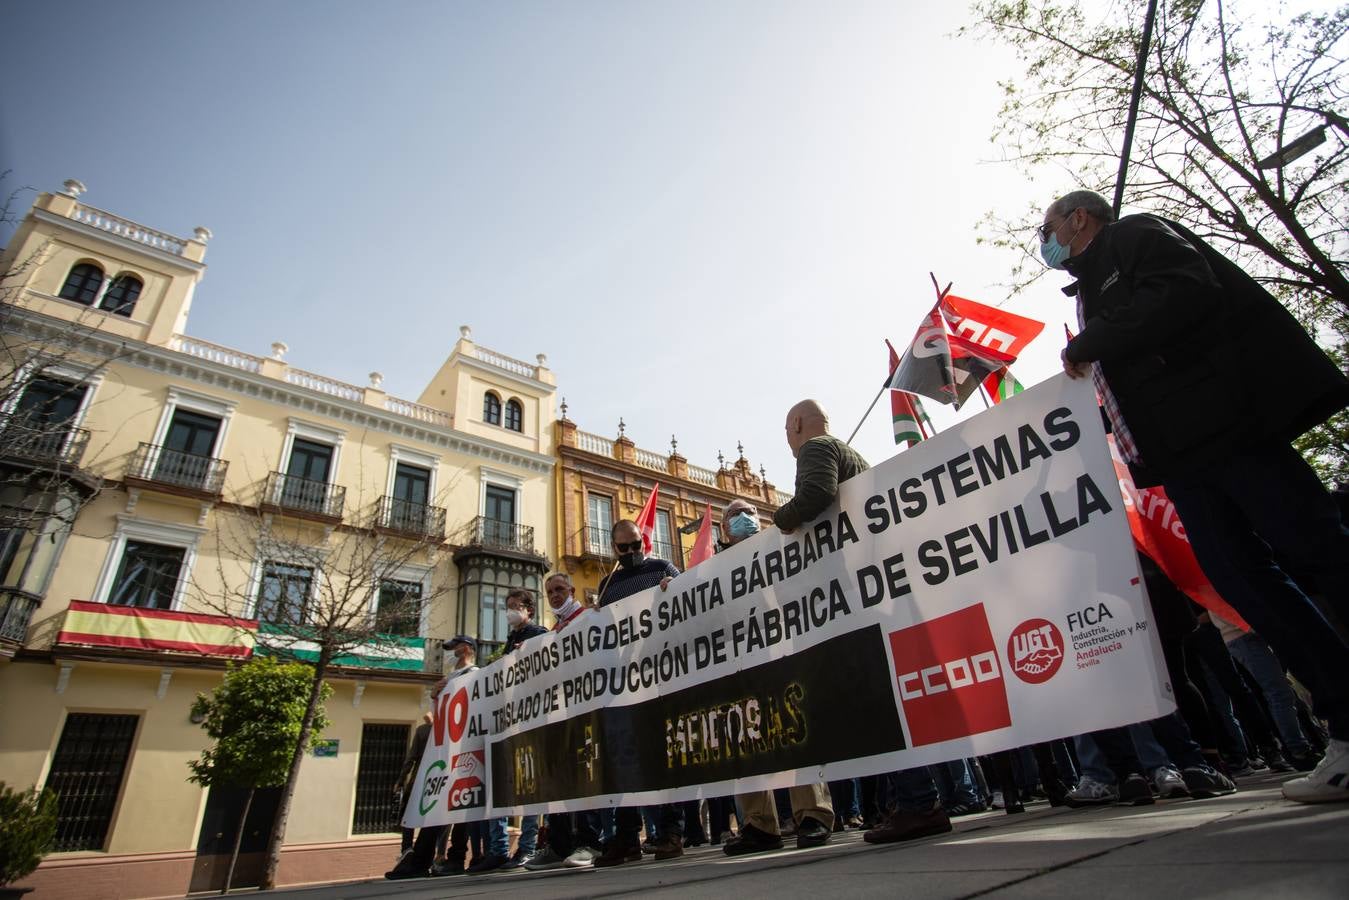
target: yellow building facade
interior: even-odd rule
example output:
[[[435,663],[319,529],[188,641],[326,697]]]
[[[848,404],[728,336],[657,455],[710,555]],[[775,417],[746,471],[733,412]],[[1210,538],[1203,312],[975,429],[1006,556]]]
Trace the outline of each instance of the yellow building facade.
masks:
[[[594,604],[599,583],[615,566],[610,531],[616,521],[636,518],[654,489],[658,489],[652,555],[666,559],[682,571],[687,563],[702,519],[710,503],[714,525],[719,526],[725,505],[738,497],[756,506],[763,528],[771,524],[772,514],[791,497],[769,482],[761,466],[757,474],[738,444],[738,458],[730,464],[719,458],[717,470],[690,464],[680,453],[674,436],[668,454],[636,447],[620,419],[618,433],[613,439],[582,430],[568,418],[564,401],[561,418],[554,424],[558,464],[555,470],[557,504],[555,510],[556,557],[560,568],[571,576],[578,600]]]
[[[77,181],[39,196],[3,254],[5,371],[0,373],[0,778],[12,787],[47,786],[62,797],[57,849],[28,880],[45,897],[108,898],[174,896],[219,885],[240,804],[240,793],[191,785],[187,766],[209,743],[189,713],[194,696],[218,685],[226,664],[257,652],[314,658],[318,650],[303,628],[365,629],[368,639],[340,648],[328,678],[334,689],[323,746],[304,760],[293,801],[278,881],[287,884],[376,876],[391,866],[397,851],[392,780],[442,666],[441,640],[460,632],[478,636],[484,657],[506,636],[504,596],[512,587],[540,588],[557,536],[555,378],[541,354],[531,364],[479,346],[464,326],[440,369],[416,401],[388,395],[377,372],[362,386],[294,368],[280,341],[258,356],[188,336],[188,322],[211,234],[201,227],[189,239],[161,232],[88,205]],[[249,816],[238,885],[255,875],[275,801],[261,796],[261,810]]]

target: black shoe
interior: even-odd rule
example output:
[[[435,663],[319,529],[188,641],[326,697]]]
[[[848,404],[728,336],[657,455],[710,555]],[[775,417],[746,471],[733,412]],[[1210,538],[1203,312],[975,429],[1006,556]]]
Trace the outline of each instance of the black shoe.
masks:
[[[1145,777],[1137,773],[1129,775],[1120,785],[1118,804],[1137,806],[1154,804],[1155,800],[1150,783]]]
[[[797,849],[803,849],[821,846],[829,842],[832,836],[831,830],[812,817],[804,817],[797,829]]]
[[[984,804],[978,801],[968,803],[959,803],[946,807],[948,815],[952,818],[980,813],[986,811]]]
[[[1290,753],[1287,758],[1296,770],[1300,772],[1310,772],[1318,765],[1323,755],[1312,750],[1310,750],[1305,755],[1299,755]]]
[[[783,842],[780,836],[770,834],[752,825],[746,824],[742,828],[738,837],[728,840],[723,848],[723,852],[729,856],[734,856],[783,849]]]
[[[604,848],[602,853],[594,860],[593,867],[600,868],[616,866],[629,862],[640,862],[642,858],[642,850],[640,846],[624,846],[612,841]]]
[[[950,832],[952,827],[949,817],[942,805],[938,804],[928,810],[920,811],[897,811],[891,814],[885,823],[864,833],[864,840],[868,843],[893,843]]]
[[[522,869],[532,854],[526,854],[518,851],[509,858],[499,867],[504,870],[511,870],[521,868]]]
[[[461,875],[465,874],[465,868],[463,860],[447,860],[433,865],[430,874],[434,877],[444,877]]]
[[[479,874],[497,870],[506,866],[508,862],[507,857],[491,854],[475,862],[467,868],[466,874]]]
[[[428,877],[428,867],[414,863],[410,855],[405,855],[392,870],[385,873],[384,877],[389,880],[399,880],[403,879]]]

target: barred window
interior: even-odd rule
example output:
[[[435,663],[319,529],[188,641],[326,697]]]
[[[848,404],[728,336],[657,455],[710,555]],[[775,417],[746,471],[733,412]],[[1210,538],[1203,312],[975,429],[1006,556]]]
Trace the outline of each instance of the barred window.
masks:
[[[57,827],[54,851],[104,850],[137,726],[138,716],[69,713],[52,762],[45,788],[57,796]]]
[[[364,834],[398,832],[403,808],[399,798],[394,792],[410,740],[410,730],[408,725],[366,723],[363,727],[359,755],[353,828],[353,834]]]

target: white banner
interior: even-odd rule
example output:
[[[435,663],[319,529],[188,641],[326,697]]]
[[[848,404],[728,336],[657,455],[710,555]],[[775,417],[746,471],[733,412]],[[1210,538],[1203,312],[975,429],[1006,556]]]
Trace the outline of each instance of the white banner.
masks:
[[[1154,718],[1174,709],[1096,401],[1090,382],[1058,375],[842,484],[836,505],[791,535],[771,528],[677,577],[665,592],[653,589],[579,616],[564,632],[533,639],[505,659],[451,682],[435,704],[436,720],[404,822],[411,827],[508,814],[661,803],[892,771]]]

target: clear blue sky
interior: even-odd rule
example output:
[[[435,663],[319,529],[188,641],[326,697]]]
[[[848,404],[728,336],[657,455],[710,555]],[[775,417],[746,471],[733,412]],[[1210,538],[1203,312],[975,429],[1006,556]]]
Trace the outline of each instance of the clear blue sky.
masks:
[[[1029,185],[1008,166],[988,164],[998,79],[1017,71],[1002,49],[951,36],[968,14],[961,3],[745,0],[638,2],[75,2],[6,4],[0,156],[13,184],[55,191],[68,176],[84,180],[93,205],[179,235],[205,224],[215,233],[188,328],[191,334],[258,354],[284,339],[292,364],[360,384],[379,369],[391,394],[415,399],[466,323],[482,345],[525,360],[546,352],[574,420],[584,429],[613,436],[620,415],[640,447],[666,449],[672,431],[691,462],[710,466],[741,439],[752,462],[789,491],[795,467],[781,430],[786,409],[803,396],[821,400],[846,438],[885,376],[884,336],[902,347],[933,300],[929,269],[966,296],[1001,304],[1011,257],[974,243],[981,213],[1044,203],[1069,185]],[[1051,277],[1008,307],[1050,323],[1016,371],[1027,384],[1056,372],[1061,324],[1072,312]],[[875,463],[894,453],[884,398],[855,444]]]

